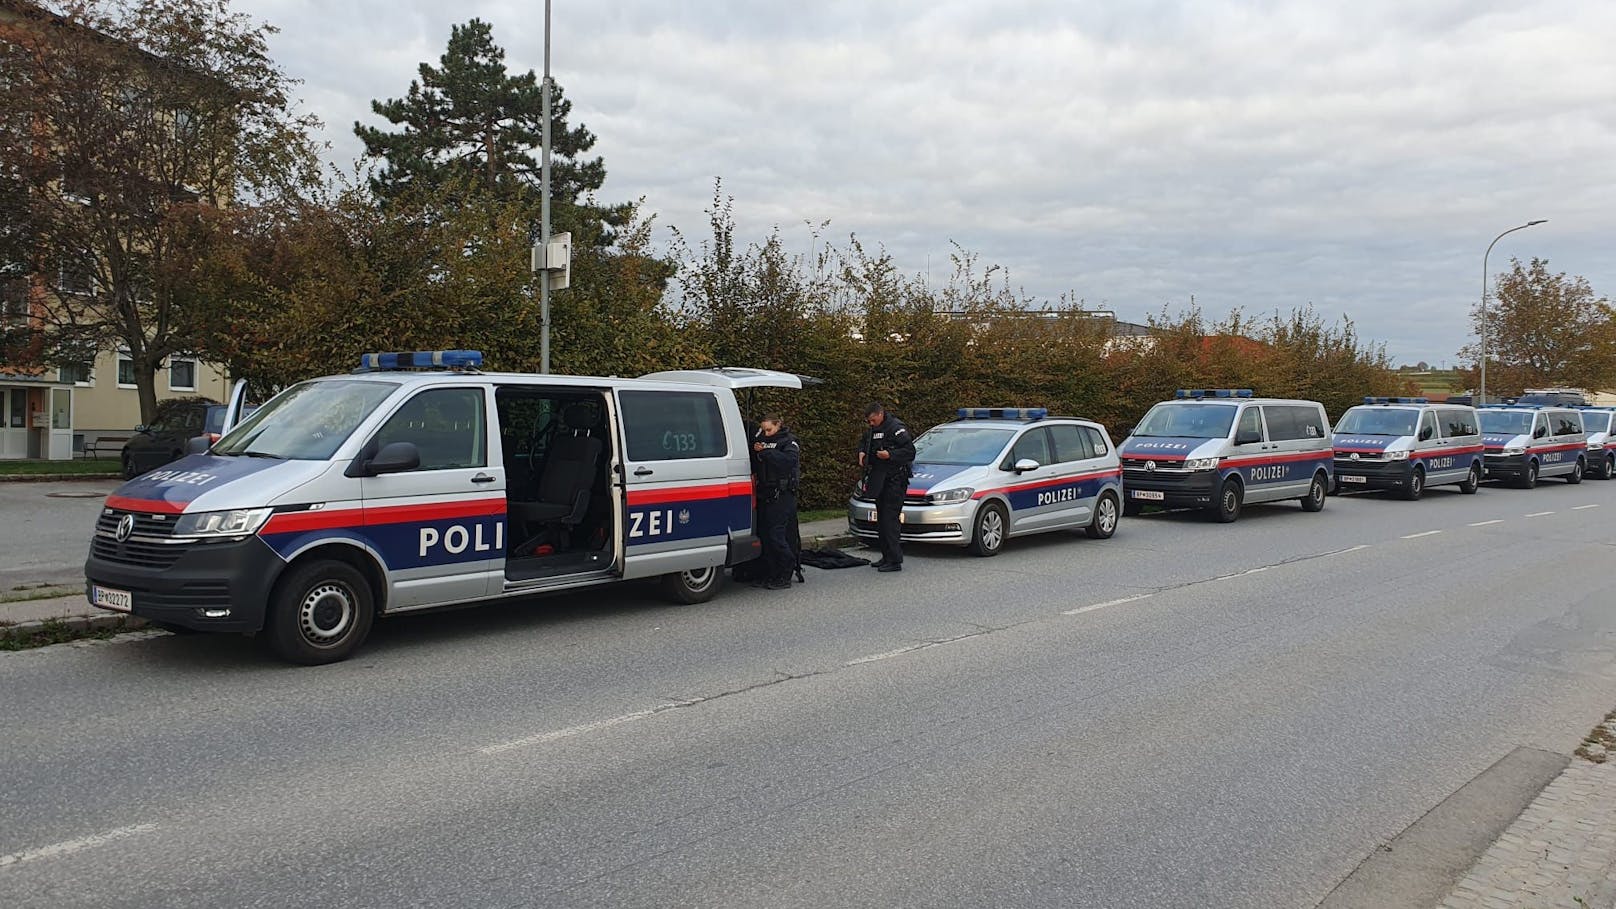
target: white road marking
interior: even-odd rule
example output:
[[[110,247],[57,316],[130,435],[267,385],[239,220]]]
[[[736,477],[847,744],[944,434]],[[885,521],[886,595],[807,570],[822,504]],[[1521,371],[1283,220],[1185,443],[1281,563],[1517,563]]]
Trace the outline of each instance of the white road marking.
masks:
[[[1531,513],[1524,516],[1528,518],[1552,515],[1556,513],[1553,511],[1545,511],[1543,512]]]
[[[481,748],[480,753],[493,754],[581,735],[646,718],[668,710],[692,705],[699,702],[698,699],[664,703],[651,708],[598,721],[547,732]]]
[[[1413,539],[1442,533],[1444,531],[1438,530],[1429,531],[1412,534],[1402,536],[1401,539]]]
[[[927,645],[914,645],[906,647],[858,658],[847,662],[843,665],[850,666],[859,665],[888,659],[910,653]]]
[[[1370,548],[1369,544],[1359,544],[1348,548],[1321,553],[1320,556],[1330,556],[1350,553]]]
[[[1597,504],[1588,504],[1584,505],[1578,506],[1573,506],[1572,510],[1581,510],[1595,508],[1600,506]]]
[[[0,868],[21,864],[34,860],[52,858],[95,847],[115,840],[153,831],[158,828],[154,822],[119,828],[102,833],[5,855],[0,855]]]
[[[1484,521],[1472,523],[1467,526],[1474,527],[1479,527],[1500,524],[1505,522],[1501,519]]]
[[[1145,593],[1094,604],[1062,612],[1062,615],[1071,616],[1077,615],[1127,603],[1142,600],[1154,596],[1154,594]]]

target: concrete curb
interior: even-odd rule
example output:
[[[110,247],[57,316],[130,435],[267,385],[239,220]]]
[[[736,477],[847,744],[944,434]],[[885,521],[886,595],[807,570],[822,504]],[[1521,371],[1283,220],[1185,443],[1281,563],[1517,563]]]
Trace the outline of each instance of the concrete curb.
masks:
[[[30,474],[0,475],[0,482],[46,482],[101,481],[122,479],[121,473],[113,472],[102,474]]]
[[[9,642],[21,639],[50,627],[61,627],[81,635],[107,630],[124,631],[137,631],[149,626],[145,619],[130,615],[109,614],[94,616],[71,616],[35,621],[31,621],[0,627],[0,642]]]

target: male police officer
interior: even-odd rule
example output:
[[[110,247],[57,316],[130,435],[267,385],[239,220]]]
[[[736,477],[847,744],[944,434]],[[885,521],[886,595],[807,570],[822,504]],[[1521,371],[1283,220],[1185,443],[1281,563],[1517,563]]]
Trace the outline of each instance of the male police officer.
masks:
[[[792,542],[797,519],[796,498],[800,476],[800,445],[778,415],[769,414],[762,420],[752,447],[758,502],[759,528],[768,574],[761,586],[767,589],[790,589],[793,572],[797,571],[797,554]]]
[[[865,432],[859,454],[859,464],[866,472],[866,490],[876,499],[879,543],[883,557],[873,565],[881,572],[902,571],[901,526],[901,513],[915,455],[914,441],[910,430],[895,416],[888,413],[884,405],[877,402],[866,406],[866,422],[869,428]]]

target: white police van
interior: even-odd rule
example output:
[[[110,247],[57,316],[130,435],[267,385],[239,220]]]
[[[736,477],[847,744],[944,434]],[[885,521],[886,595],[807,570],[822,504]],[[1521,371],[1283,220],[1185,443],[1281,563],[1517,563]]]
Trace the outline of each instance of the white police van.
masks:
[[[1433,404],[1425,397],[1366,397],[1363,404],[1348,409],[1338,421],[1333,438],[1335,476],[1338,489],[1396,489],[1404,499],[1418,500],[1429,485],[1456,484],[1462,493],[1473,494],[1478,490],[1484,473],[1483,443],[1475,408],[1461,405]]]
[[[1307,400],[1256,398],[1250,389],[1179,389],[1172,400],[1155,404],[1120,447],[1126,495],[1125,514],[1137,514],[1144,505],[1205,508],[1219,523],[1235,522],[1245,504],[1298,499],[1304,511],[1317,512],[1323,509],[1332,480],[1334,466],[1329,424],[1322,404]]]
[[[694,604],[714,595],[725,567],[757,556],[748,442],[734,391],[765,386],[802,388],[800,376],[755,369],[676,370],[633,379],[481,372],[478,351],[447,351],[410,354],[366,354],[361,371],[299,383],[277,395],[207,449],[126,483],[109,496],[98,521],[85,569],[90,602],[169,626],[205,631],[264,632],[276,651],[293,662],[322,663],[345,658],[364,640],[375,615],[597,585],[621,579],[658,578],[674,601]]]
[[[1596,406],[1580,408],[1586,435],[1586,451],[1588,476],[1607,480],[1616,478],[1616,434],[1613,430],[1613,421],[1616,417],[1616,409]]]
[[[1540,477],[1560,476],[1573,485],[1581,482],[1587,466],[1587,445],[1580,411],[1574,407],[1561,405],[1489,405],[1477,409],[1485,448],[1486,479],[1511,481],[1523,488],[1533,488]]]
[[[930,429],[915,440],[916,455],[903,507],[901,540],[962,545],[978,556],[995,556],[1010,537],[1082,527],[1090,538],[1109,539],[1117,529],[1122,501],[1118,456],[1103,425],[1088,420],[1049,416],[1046,408],[960,408],[956,420]],[[850,532],[863,539],[877,539],[877,503],[862,484],[848,504]]]

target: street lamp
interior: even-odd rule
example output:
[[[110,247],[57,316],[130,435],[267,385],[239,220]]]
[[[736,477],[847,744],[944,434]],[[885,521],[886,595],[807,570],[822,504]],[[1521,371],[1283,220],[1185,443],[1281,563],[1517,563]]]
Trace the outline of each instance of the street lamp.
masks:
[[[541,224],[540,245],[545,251],[546,270],[541,277],[541,373],[550,374],[550,336],[551,322],[550,303],[550,264],[549,259],[551,188],[551,145],[552,87],[550,71],[550,42],[551,0],[545,0],[544,19],[544,40],[542,97],[541,164]]]
[[[1505,236],[1511,233],[1544,223],[1547,219],[1531,220],[1525,224],[1509,229],[1499,234],[1489,245],[1484,255],[1481,303],[1480,334],[1481,348],[1478,404],[1486,404],[1486,365],[1488,356],[1487,295],[1489,285],[1488,258],[1494,245]]]

